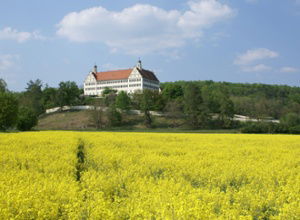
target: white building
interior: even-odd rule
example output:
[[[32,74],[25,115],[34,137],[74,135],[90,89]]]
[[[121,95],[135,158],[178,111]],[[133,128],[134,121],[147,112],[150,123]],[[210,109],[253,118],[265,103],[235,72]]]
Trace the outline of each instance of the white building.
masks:
[[[86,78],[84,84],[84,95],[91,96],[101,95],[103,90],[107,88],[113,89],[118,91],[124,91],[128,93],[133,93],[139,90],[141,91],[145,89],[155,90],[159,91],[159,81],[153,72],[143,69],[140,59],[137,64],[134,68],[130,69],[121,70],[117,70],[102,72],[97,72],[97,67],[95,64],[93,71],[90,72]]]

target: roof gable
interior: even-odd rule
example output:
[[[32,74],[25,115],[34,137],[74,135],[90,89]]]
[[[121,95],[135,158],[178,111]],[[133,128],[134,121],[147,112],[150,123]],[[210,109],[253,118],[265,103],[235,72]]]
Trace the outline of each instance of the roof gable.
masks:
[[[139,72],[142,76],[144,78],[155,81],[159,81],[153,72],[148,70],[142,69],[138,69]]]
[[[85,80],[85,81],[90,82],[95,82],[96,81],[96,77],[94,73],[92,72],[90,72],[87,76]]]

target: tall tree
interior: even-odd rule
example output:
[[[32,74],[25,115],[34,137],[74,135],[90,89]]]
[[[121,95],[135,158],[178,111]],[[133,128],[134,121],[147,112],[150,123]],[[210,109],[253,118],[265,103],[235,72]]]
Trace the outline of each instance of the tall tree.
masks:
[[[111,127],[120,125],[122,121],[122,117],[121,113],[117,111],[115,104],[113,104],[108,107],[110,108],[108,108],[106,113],[108,121],[108,126]]]
[[[229,93],[226,87],[221,87],[219,90],[219,118],[222,123],[222,126],[226,128],[229,128],[231,125],[233,120],[234,114],[234,105],[231,99],[230,98]]]
[[[268,105],[268,101],[266,97],[261,96],[256,98],[254,106],[255,106],[255,111],[253,116],[259,120],[263,119],[264,118],[269,116],[269,112],[270,112]]]
[[[2,93],[1,91],[0,96],[0,130],[4,130],[4,131],[14,126],[17,120],[18,110],[18,102],[14,95],[10,93]]]
[[[126,92],[122,91],[117,95],[116,100],[116,107],[122,110],[126,110],[126,111],[130,109],[131,102],[130,98],[127,94]]]
[[[193,128],[204,127],[207,125],[209,119],[209,115],[208,114],[207,109],[203,102],[200,89],[197,85],[193,83],[188,83],[190,84],[187,84],[184,90],[184,111],[187,124]]]
[[[179,98],[176,99],[168,101],[166,105],[164,110],[166,114],[166,116],[172,120],[172,126],[175,127],[178,125],[177,120],[183,116],[183,104],[181,99]]]
[[[218,113],[219,111],[219,103],[217,97],[216,89],[215,86],[211,85],[205,85],[201,87],[201,93],[203,101],[212,113]]]
[[[150,91],[152,94],[152,101],[153,99],[152,109],[150,110],[159,111],[163,111],[164,107],[165,109],[166,102],[161,93],[157,92],[159,91],[150,90]]]
[[[144,115],[144,122],[146,126],[147,127],[151,127],[153,121],[150,112],[151,108],[153,105],[153,98],[152,96],[153,94],[151,90],[144,90],[142,94],[141,93],[140,105],[140,109],[143,111]]]
[[[104,104],[102,99],[98,98],[97,98],[93,100],[93,108],[94,109],[90,110],[90,118],[93,125],[94,125],[96,129],[100,129],[104,127],[105,123],[104,118],[104,113],[103,108],[104,110]]]
[[[142,95],[143,95],[141,91],[137,91],[132,94],[131,95],[131,107],[134,109],[141,109],[141,105]]]
[[[65,81],[67,82],[61,82],[59,83],[58,94],[58,101],[60,105],[60,106],[69,105],[76,105],[78,102],[81,92],[81,91],[75,82],[69,81]]]
[[[34,114],[39,115],[43,113],[44,111],[43,101],[42,82],[42,81],[38,79],[34,81],[30,80],[27,84],[27,86],[26,90],[21,98],[20,103],[21,106],[25,106],[31,109],[34,113]]]
[[[49,108],[57,107],[59,105],[58,98],[58,90],[59,89],[46,86],[43,91],[43,104],[46,109]]]
[[[132,101],[133,107],[141,110],[145,108],[142,106],[147,106],[148,109],[154,111],[162,111],[165,107],[165,102],[161,94],[157,91],[152,90],[148,89],[146,89],[142,91],[144,92],[137,91],[139,92],[135,92],[132,96]]]
[[[0,93],[3,92],[7,92],[8,90],[7,91],[7,86],[6,82],[2,79],[0,77]]]
[[[108,107],[115,104],[117,96],[117,90],[114,90],[109,88],[105,88],[105,89],[102,93],[102,97],[104,97],[104,102],[107,107]]]

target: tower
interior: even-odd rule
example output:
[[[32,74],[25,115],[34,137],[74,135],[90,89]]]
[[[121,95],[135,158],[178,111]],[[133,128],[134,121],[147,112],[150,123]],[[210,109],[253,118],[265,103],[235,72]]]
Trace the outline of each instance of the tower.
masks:
[[[97,65],[94,65],[93,72],[93,73],[97,74]]]
[[[136,67],[141,70],[142,70],[142,63],[140,59],[139,59]]]

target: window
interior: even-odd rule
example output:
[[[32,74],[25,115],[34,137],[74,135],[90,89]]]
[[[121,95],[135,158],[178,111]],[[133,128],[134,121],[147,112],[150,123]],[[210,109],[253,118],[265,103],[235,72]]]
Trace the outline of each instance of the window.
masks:
[[[129,82],[138,82],[142,80],[139,78],[135,79],[130,79]]]

